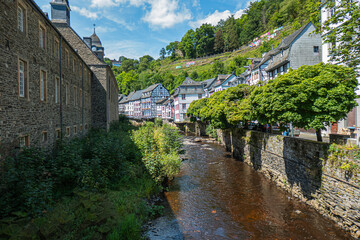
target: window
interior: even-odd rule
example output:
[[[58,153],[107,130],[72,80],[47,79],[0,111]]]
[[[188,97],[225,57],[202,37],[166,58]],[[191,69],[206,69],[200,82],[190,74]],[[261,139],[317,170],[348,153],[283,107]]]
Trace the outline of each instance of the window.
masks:
[[[66,135],[67,137],[70,136],[70,127],[66,127]]]
[[[74,100],[74,106],[77,106],[77,89],[75,85],[73,89],[75,90],[73,90]]]
[[[28,90],[27,73],[27,62],[23,61],[24,60],[19,59],[19,68],[18,70],[19,74],[18,78],[19,82],[18,81],[19,89],[19,97],[23,97],[26,98],[28,94]]]
[[[319,53],[319,46],[314,46],[313,49],[314,49],[314,53]]]
[[[69,52],[66,48],[65,51],[65,63],[68,68],[70,66],[69,53]]]
[[[186,110],[186,104],[182,104],[182,109],[185,110]]]
[[[46,72],[42,70],[40,72],[40,100],[42,101],[46,101],[47,99],[47,79]]]
[[[198,94],[198,99],[201,99],[202,98],[202,94]]]
[[[57,77],[55,79],[55,103],[60,103],[60,79],[61,78]]]
[[[79,66],[79,74],[81,77],[82,73],[81,75],[82,71],[82,63],[80,63]]]
[[[46,45],[45,47],[46,39],[46,31],[44,26],[40,25],[39,30],[39,44],[40,48],[45,49]]]
[[[74,56],[73,61],[73,67],[72,65],[73,69],[73,72],[77,71],[76,70],[76,61]]]
[[[27,136],[24,136],[20,137],[19,142],[20,142],[19,144],[20,148],[29,147],[30,145],[30,138],[27,134]]]
[[[83,131],[83,125],[80,125],[80,131]]]
[[[79,104],[81,108],[83,104],[82,103],[82,89],[80,89],[79,92]]]
[[[61,130],[60,129],[56,129],[56,131],[55,129],[56,139],[60,139],[61,137]]]
[[[45,143],[48,141],[48,133],[45,131],[43,131],[42,134],[42,142]]]
[[[86,123],[85,125],[85,130],[89,129],[88,128],[88,125]]]
[[[21,32],[25,32],[26,26],[26,12],[25,8],[19,5],[18,6],[18,30]]]
[[[59,57],[59,41],[60,40],[56,39],[54,41],[54,57],[57,58]]]
[[[74,126],[74,134],[77,134],[77,126]]]
[[[66,83],[65,92],[65,100],[66,104],[69,104],[70,100],[69,87],[68,83],[67,85]]]
[[[182,100],[186,100],[186,95],[184,94],[182,94]]]

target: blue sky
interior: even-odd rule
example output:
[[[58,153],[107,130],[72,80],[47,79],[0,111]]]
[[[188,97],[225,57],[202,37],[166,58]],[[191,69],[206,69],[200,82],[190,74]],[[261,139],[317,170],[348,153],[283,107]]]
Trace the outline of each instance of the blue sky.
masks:
[[[69,0],[71,10],[71,25],[81,37],[90,36],[93,32],[93,24],[96,24],[96,32],[100,38],[105,49],[105,56],[112,59],[117,59],[121,56],[132,58],[138,58],[144,55],[148,54],[157,59],[161,48],[173,41],[180,41],[183,35],[191,28],[195,29],[205,22],[215,24],[221,19],[226,19],[230,14],[234,14],[236,18],[240,17],[244,9],[249,5],[249,0]],[[42,10],[50,14],[50,0],[35,0]]]

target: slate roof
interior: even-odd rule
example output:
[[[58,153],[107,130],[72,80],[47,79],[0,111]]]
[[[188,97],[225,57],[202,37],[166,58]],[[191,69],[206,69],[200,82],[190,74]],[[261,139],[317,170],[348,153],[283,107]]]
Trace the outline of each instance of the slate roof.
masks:
[[[278,51],[288,48],[292,43],[303,31],[309,24],[313,24],[310,22],[307,24],[306,24],[296,31],[290,35],[285,38],[276,49],[278,49]]]
[[[139,90],[135,92],[129,99],[129,101],[133,101],[140,100],[143,92],[143,90]]]
[[[143,93],[146,93],[154,90],[159,84],[160,83],[156,84],[150,86],[144,90],[143,89]]]
[[[170,98],[166,97],[164,98],[163,98],[156,102],[156,104],[164,105],[167,100],[168,102],[168,99]]]
[[[128,102],[128,97],[125,96],[119,103],[122,104],[124,104]]]
[[[188,76],[185,80],[180,86],[195,86],[202,85],[202,84],[201,82],[197,82],[193,80],[189,77]]]
[[[214,87],[216,87],[220,85],[225,81],[232,76],[233,76],[233,74],[229,74],[227,75],[219,75],[216,77],[216,81],[219,80],[220,80],[220,83],[215,84]]]
[[[274,49],[266,53],[264,57],[262,59],[258,64],[254,65],[252,69],[256,69],[260,67],[263,64],[272,58],[272,56],[279,54],[282,51],[290,47],[291,45],[300,34],[306,29],[309,24],[313,23],[309,22],[293,33],[284,39],[282,41],[277,48]],[[266,71],[269,71],[285,64],[288,62],[289,52],[284,52],[284,54],[280,59],[275,62],[270,62],[269,66],[266,69]]]
[[[212,79],[208,79],[201,82],[203,85],[204,83],[204,88],[210,88],[213,84],[214,83],[216,78],[210,78]]]
[[[193,80],[189,77],[187,77],[183,83],[177,88],[175,89],[174,96],[176,96],[180,94],[203,94],[205,93],[203,85],[203,82],[197,82]]]

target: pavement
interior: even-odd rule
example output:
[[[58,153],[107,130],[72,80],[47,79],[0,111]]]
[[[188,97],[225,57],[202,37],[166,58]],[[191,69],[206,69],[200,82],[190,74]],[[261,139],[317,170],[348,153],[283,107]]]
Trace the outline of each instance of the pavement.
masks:
[[[299,137],[295,137],[297,138],[310,140],[317,141],[317,139],[316,134],[308,133],[301,132]],[[323,136],[323,142],[329,143],[330,141],[328,136]]]

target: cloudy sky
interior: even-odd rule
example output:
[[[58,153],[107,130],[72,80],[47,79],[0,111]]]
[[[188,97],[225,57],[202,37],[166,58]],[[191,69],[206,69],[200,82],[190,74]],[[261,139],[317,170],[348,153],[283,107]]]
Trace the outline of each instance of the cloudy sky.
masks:
[[[181,40],[182,36],[191,28],[195,29],[203,23],[210,23],[214,25],[221,19],[225,19],[232,14],[239,18],[248,4],[249,0],[69,0],[71,10],[71,25],[77,32],[81,36],[90,36],[93,32],[93,24],[96,24],[96,32],[100,38],[105,48],[106,57],[113,59],[117,59],[121,56],[125,56],[131,58],[138,58],[144,55],[149,54],[155,58],[159,57],[160,49],[173,41]],[[35,0],[42,10],[50,14],[50,0]]]

